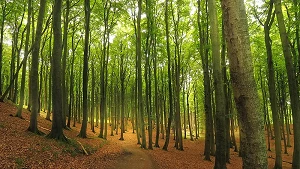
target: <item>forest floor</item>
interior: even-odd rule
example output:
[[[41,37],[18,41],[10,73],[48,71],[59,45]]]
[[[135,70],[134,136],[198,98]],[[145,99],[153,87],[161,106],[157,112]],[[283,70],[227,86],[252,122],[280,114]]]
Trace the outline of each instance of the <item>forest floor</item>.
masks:
[[[27,131],[29,125],[30,113],[25,109],[22,114],[24,119],[13,117],[16,113],[17,109],[14,105],[7,103],[0,103],[0,168],[62,168],[66,169],[71,168],[90,168],[113,169],[164,169],[168,168],[177,169],[209,169],[214,167],[214,157],[211,157],[211,161],[205,161],[203,156],[204,148],[204,138],[201,137],[193,142],[188,139],[184,139],[184,151],[179,151],[174,148],[174,140],[170,139],[168,151],[153,147],[153,150],[149,150],[141,149],[136,140],[136,135],[130,130],[124,134],[124,141],[119,141],[120,135],[110,136],[110,130],[106,140],[98,138],[99,128],[95,128],[97,133],[92,133],[88,125],[88,138],[84,139],[77,137],[80,130],[81,125],[76,122],[76,127],[71,127],[71,130],[64,130],[64,134],[71,140],[70,144],[64,143],[37,135]],[[238,157],[238,153],[231,150],[230,155],[230,164],[226,164],[228,169],[242,169],[242,159]],[[43,117],[45,114],[41,112],[41,116],[38,117],[39,130],[45,133],[49,133],[51,128],[52,123]],[[283,168],[287,169],[291,168],[292,154],[293,147],[289,147],[288,154],[283,154]],[[275,155],[274,150],[274,139],[271,142],[271,152],[268,152],[268,158],[269,168],[273,168]],[[165,139],[160,139],[159,144],[161,148],[164,143]],[[84,153],[82,146],[87,151],[88,155]],[[293,146],[293,136],[291,136],[291,142]],[[153,141],[156,139],[153,136]]]

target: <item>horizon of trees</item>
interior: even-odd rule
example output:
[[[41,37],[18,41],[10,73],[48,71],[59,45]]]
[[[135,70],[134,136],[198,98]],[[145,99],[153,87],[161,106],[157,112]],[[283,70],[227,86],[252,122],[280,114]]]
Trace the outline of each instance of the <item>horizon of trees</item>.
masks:
[[[183,139],[197,140],[203,134],[205,138],[205,159],[210,161],[210,156],[216,156],[215,168],[226,168],[226,163],[230,161],[230,148],[234,148],[243,159],[243,167],[267,168],[266,150],[270,150],[270,139],[275,138],[276,156],[275,168],[282,168],[282,149],[287,154],[287,148],[291,147],[290,134],[294,134],[293,168],[300,168],[299,87],[300,60],[299,15],[300,2],[294,0],[242,1],[223,0],[219,1],[211,0],[167,0],[163,1],[149,0],[144,1],[84,0],[56,0],[52,2],[27,0],[3,0],[0,4],[0,101],[9,100],[18,105],[16,116],[22,118],[22,109],[25,104],[31,115],[29,130],[38,134],[43,134],[37,128],[37,115],[42,111],[48,114],[46,119],[52,120],[52,130],[46,137],[67,141],[62,129],[69,129],[77,123],[83,123],[78,137],[87,138],[86,129],[95,132],[95,127],[99,127],[99,138],[107,139],[108,135],[120,134],[120,140],[126,139],[125,132],[129,132],[127,128],[130,124],[137,136],[137,142],[142,148],[153,149],[153,145],[168,150],[169,140],[174,138],[176,150],[184,150]],[[241,147],[237,147],[234,132],[239,127]],[[158,139],[165,139],[165,145],[159,145]],[[110,126],[112,133],[107,133]],[[285,145],[280,145],[283,138]],[[156,133],[152,139],[152,132]]]

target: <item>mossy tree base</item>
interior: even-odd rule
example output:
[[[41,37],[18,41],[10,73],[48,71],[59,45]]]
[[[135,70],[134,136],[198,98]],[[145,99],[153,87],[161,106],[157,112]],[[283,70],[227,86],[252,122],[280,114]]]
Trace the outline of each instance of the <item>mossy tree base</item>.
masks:
[[[59,134],[55,132],[51,131],[46,137],[46,138],[51,139],[53,139],[67,143],[70,143],[70,141],[63,133]]]

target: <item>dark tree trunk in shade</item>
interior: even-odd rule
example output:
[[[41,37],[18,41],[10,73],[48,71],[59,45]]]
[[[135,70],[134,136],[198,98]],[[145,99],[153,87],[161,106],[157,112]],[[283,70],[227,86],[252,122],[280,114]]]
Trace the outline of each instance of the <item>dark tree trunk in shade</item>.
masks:
[[[61,87],[62,89],[61,76],[61,68],[62,46],[62,39],[61,18],[62,0],[56,0],[54,1],[53,14],[53,33],[54,41],[53,50],[52,55],[53,53],[51,65],[52,65],[52,70],[56,70],[52,72],[52,99],[53,115],[51,132],[47,135],[47,138],[51,138],[59,140],[66,142],[70,141],[65,137],[63,133],[62,118],[62,92]]]
[[[83,119],[81,128],[80,132],[78,136],[84,138],[88,137],[87,136],[86,132],[87,128],[88,104],[88,96],[87,98],[88,92],[88,67],[89,49],[89,40],[90,22],[90,0],[86,0],[84,1],[85,17],[85,34],[84,51],[84,55],[83,74],[83,84],[82,88],[83,94]]]
[[[172,78],[171,71],[171,55],[170,51],[169,32],[168,9],[168,0],[166,0],[165,3],[165,14],[166,38],[166,44],[168,60],[168,85],[169,103],[169,113],[167,126],[166,131],[166,138],[165,143],[163,147],[163,150],[167,150],[168,148],[170,137],[171,125],[173,118],[173,100],[172,81],[171,76]]]

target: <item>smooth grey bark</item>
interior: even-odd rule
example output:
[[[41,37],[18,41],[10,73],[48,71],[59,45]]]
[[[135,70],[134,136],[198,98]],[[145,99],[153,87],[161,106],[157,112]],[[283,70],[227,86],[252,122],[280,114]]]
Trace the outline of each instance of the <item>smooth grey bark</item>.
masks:
[[[242,0],[222,0],[221,2],[224,18],[225,34],[228,47],[230,67],[230,71],[232,83],[232,87],[237,110],[238,112],[241,125],[241,146],[243,153],[243,168],[267,168],[268,166],[263,123],[263,116],[256,87],[256,83],[254,78],[252,60],[252,56],[250,48],[250,41],[248,29],[248,24],[244,1]]]

